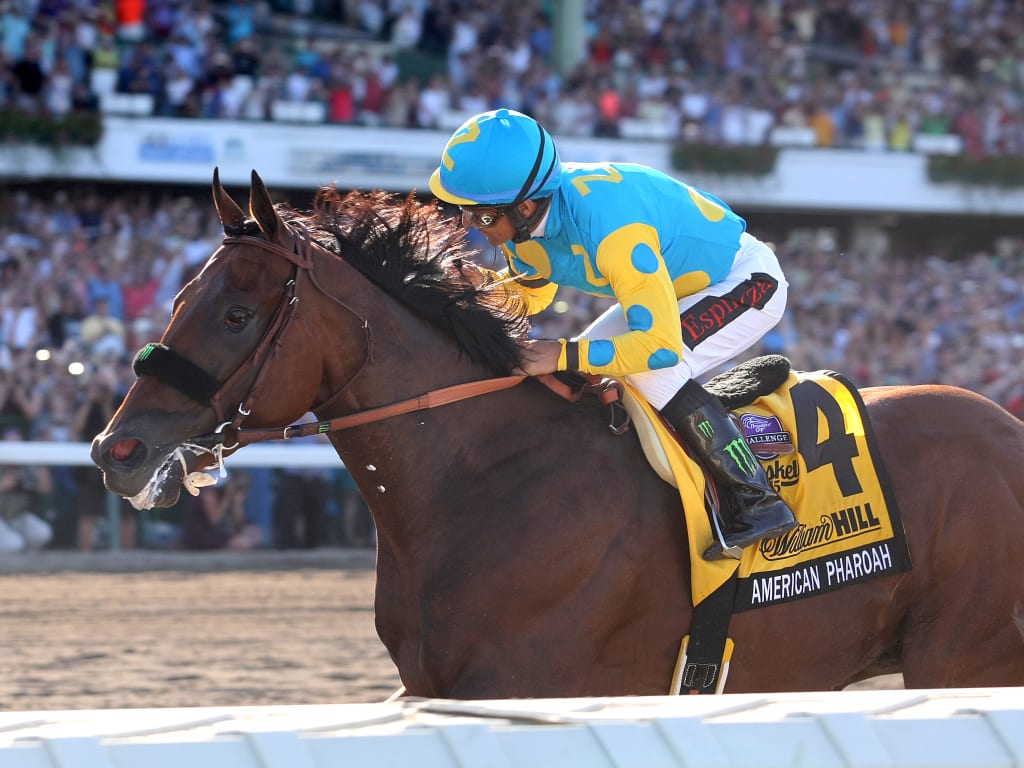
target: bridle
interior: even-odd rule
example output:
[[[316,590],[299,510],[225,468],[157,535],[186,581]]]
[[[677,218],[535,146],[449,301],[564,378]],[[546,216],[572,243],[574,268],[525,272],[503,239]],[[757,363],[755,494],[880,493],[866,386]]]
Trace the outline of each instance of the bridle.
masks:
[[[291,263],[293,269],[275,313],[250,357],[222,382],[184,356],[162,344],[149,344],[140,351],[132,365],[137,376],[150,375],[214,411],[219,426],[212,433],[190,439],[189,444],[220,457],[223,451],[232,451],[250,443],[278,439],[290,439],[349,428],[416,411],[443,405],[516,386],[527,377],[520,375],[501,377],[465,383],[427,392],[408,399],[324,421],[307,422],[271,428],[242,428],[243,421],[250,415],[265,383],[266,364],[274,349],[284,344],[284,337],[298,310],[302,283],[307,280],[321,293],[355,317],[364,335],[365,354],[359,367],[349,380],[326,400],[310,409],[314,412],[327,410],[348,389],[365,370],[372,358],[372,332],[368,321],[318,283],[313,268],[315,251],[322,248],[313,240],[304,225],[286,225],[292,236],[292,249],[287,248],[275,242],[251,235],[227,235],[214,256],[230,245],[246,245],[266,251]],[[242,377],[252,375],[250,364],[255,364],[256,372],[252,384],[230,419],[226,417],[225,395]]]

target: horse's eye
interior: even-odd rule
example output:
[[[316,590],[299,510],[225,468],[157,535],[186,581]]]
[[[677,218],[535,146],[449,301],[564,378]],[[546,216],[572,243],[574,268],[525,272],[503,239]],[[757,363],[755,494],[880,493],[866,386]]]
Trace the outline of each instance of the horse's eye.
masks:
[[[240,330],[244,328],[252,317],[253,313],[245,308],[238,306],[234,306],[229,309],[225,316],[225,326],[230,330]]]

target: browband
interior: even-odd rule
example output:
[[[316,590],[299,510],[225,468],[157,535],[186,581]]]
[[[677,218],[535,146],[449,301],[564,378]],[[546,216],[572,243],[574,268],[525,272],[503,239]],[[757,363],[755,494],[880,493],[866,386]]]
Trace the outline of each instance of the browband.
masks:
[[[163,344],[157,343],[149,343],[138,352],[132,363],[133,370],[136,376],[151,375],[202,405],[210,405],[213,397],[221,387],[221,383],[200,367]]]

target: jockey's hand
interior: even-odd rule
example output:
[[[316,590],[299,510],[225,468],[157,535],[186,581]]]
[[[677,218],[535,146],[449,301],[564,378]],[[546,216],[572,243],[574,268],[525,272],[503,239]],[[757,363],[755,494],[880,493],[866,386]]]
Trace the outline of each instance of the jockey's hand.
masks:
[[[558,341],[544,340],[530,340],[520,343],[523,351],[523,361],[521,367],[515,370],[514,373],[523,375],[534,376],[542,374],[552,373],[556,371],[561,350],[561,345]]]
[[[461,275],[469,281],[475,288],[481,289],[492,282],[492,272],[469,260],[463,260],[458,263],[457,267]]]

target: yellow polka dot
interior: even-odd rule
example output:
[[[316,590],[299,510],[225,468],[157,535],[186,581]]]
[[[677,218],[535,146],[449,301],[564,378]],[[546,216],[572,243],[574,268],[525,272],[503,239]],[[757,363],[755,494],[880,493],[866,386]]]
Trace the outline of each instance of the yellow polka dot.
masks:
[[[551,277],[552,272],[550,258],[546,250],[534,240],[529,240],[525,242],[517,245],[516,252],[518,259],[530,266],[535,270],[535,274],[530,275],[547,279]]]
[[[725,216],[725,210],[719,205],[706,198],[697,191],[691,187],[688,187],[689,194],[694,203],[704,217],[710,221],[715,222],[722,220]]]
[[[702,271],[694,271],[682,275],[676,278],[673,282],[674,289],[677,297],[688,296],[706,288],[710,285],[710,278],[708,274]]]

